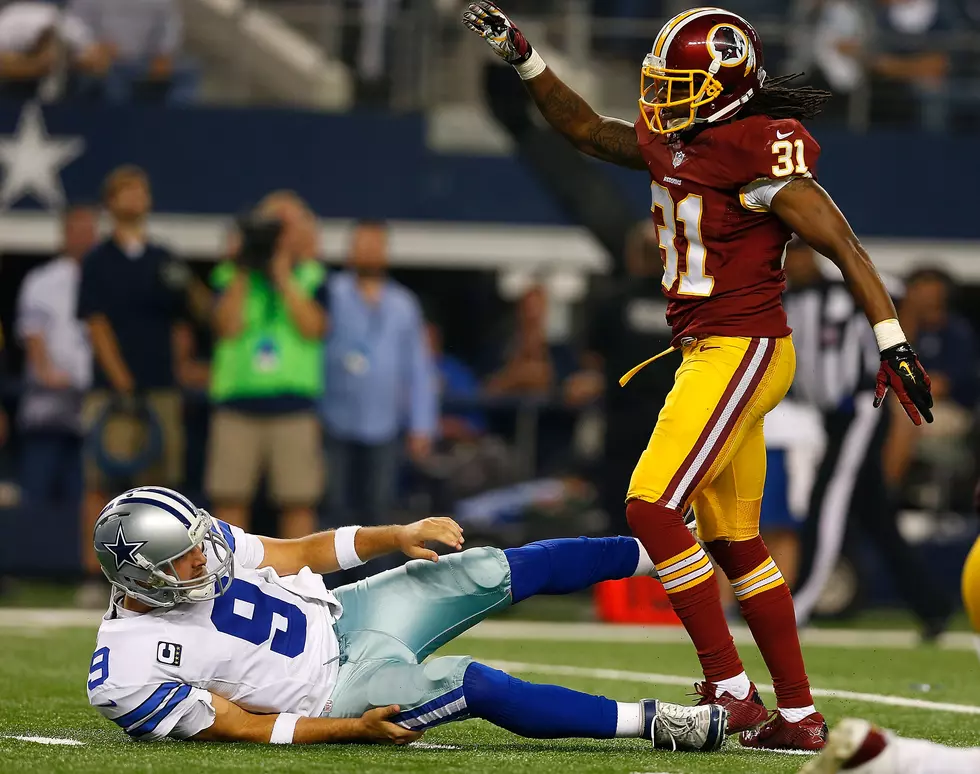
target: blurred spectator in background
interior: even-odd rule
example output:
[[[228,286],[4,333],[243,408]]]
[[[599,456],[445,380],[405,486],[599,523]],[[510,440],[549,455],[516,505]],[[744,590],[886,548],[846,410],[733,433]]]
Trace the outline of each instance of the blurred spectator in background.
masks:
[[[29,99],[37,96],[54,97],[58,89],[57,78],[63,65],[76,72],[103,77],[111,62],[111,50],[94,39],[90,29],[77,17],[64,11],[55,3],[36,0],[6,4],[0,11],[0,95],[16,99]]]
[[[801,530],[800,581],[793,598],[798,621],[802,624],[809,622],[840,562],[849,523],[861,525],[904,600],[921,621],[924,636],[931,639],[943,631],[953,607],[934,580],[934,573],[898,530],[897,505],[887,489],[883,469],[883,457],[891,417],[889,411],[874,409],[873,398],[880,359],[877,343],[862,309],[857,305],[839,276],[824,276],[814,250],[797,238],[787,246],[785,266],[789,288],[783,300],[797,351],[797,373],[789,396],[820,411],[827,443],[818,465],[805,521]]]
[[[474,370],[459,358],[444,352],[442,329],[434,322],[430,321],[425,325],[429,349],[438,382],[438,389],[443,407],[440,414],[438,438],[449,443],[474,441],[486,431],[486,417],[476,406],[461,409],[445,407],[446,402],[474,402],[479,399],[481,391],[480,382]]]
[[[932,379],[932,394],[939,401],[951,401],[972,412],[977,407],[977,352],[975,335],[969,322],[959,314],[950,311],[950,296],[953,286],[952,278],[942,269],[935,267],[923,267],[913,272],[907,279],[905,299],[902,308],[903,327],[914,344],[920,360]]]
[[[212,284],[220,296],[214,310],[215,345],[212,369],[211,398],[216,408],[211,419],[206,488],[218,519],[249,529],[251,506],[261,477],[265,474],[271,503],[281,509],[280,537],[299,538],[315,531],[315,510],[323,494],[324,479],[322,438],[316,407],[323,394],[323,341],[327,331],[325,268],[318,259],[317,222],[303,200],[290,191],[271,193],[257,208],[256,219],[243,223],[242,247],[233,260],[220,264],[212,274]]]
[[[975,27],[980,26],[980,0],[961,0],[961,6],[968,21]]]
[[[400,0],[344,0],[344,8],[353,18],[356,14],[356,22],[342,27],[347,34],[345,41],[346,60],[352,65],[357,78],[358,100],[362,102],[383,102],[387,95],[390,82],[389,36],[395,28],[395,18],[399,12]]]
[[[428,342],[441,404],[439,427],[433,452],[419,467],[429,497],[428,510],[451,512],[459,500],[509,482],[514,475],[513,452],[499,437],[487,433],[487,415],[479,407],[482,391],[480,382],[473,368],[458,358],[444,351],[442,329],[435,323],[427,323]]]
[[[17,305],[16,332],[26,355],[23,390],[19,407],[18,422],[21,433],[20,462],[20,483],[23,501],[29,507],[59,506],[57,513],[71,517],[73,525],[80,518],[83,489],[82,462],[82,409],[84,394],[91,385],[92,359],[87,332],[76,314],[82,259],[98,241],[98,215],[93,207],[80,206],[69,208],[63,216],[62,255],[30,271],[21,285]]]
[[[183,102],[190,100],[196,87],[196,69],[180,58],[183,34],[183,20],[178,0],[71,0],[68,7],[71,14],[83,22],[97,42],[112,56],[112,66],[102,79],[80,79],[78,87],[83,93],[99,93],[110,101],[121,102],[131,98]]]
[[[949,122],[949,77],[952,63],[945,44],[934,35],[957,31],[957,13],[953,0],[877,0],[875,52],[871,59],[871,67],[875,80],[873,84],[873,120],[880,123],[907,123],[916,115],[909,107],[918,106],[918,122],[922,128],[937,132],[945,132]]]
[[[498,355],[498,361],[504,364],[485,382],[485,392],[490,398],[508,398],[516,410],[512,423],[506,415],[498,414],[494,429],[506,437],[514,436],[526,475],[561,473],[577,463],[575,439],[578,406],[568,406],[561,400],[566,380],[581,368],[577,353],[566,343],[549,341],[547,292],[544,285],[538,284],[527,289],[517,302],[515,312],[515,329]],[[536,447],[533,438],[536,434]]]
[[[86,468],[85,518],[82,525],[84,566],[91,578],[102,578],[90,538],[99,514],[112,491],[140,483],[179,488],[183,474],[184,434],[179,382],[192,362],[186,318],[189,270],[164,247],[149,240],[146,223],[152,204],[149,179],[141,168],[129,165],[112,170],[104,182],[103,199],[112,221],[112,234],[86,257],[82,266],[77,314],[87,324],[96,366],[94,373],[95,390],[87,397],[82,415],[87,432],[102,433],[97,440],[116,458],[137,458],[148,439],[146,407],[159,425],[161,446],[159,457],[140,472],[110,482],[91,455]],[[81,602],[104,604],[102,585],[89,583],[82,589]],[[106,420],[104,427],[95,425],[100,418]],[[120,411],[126,416],[109,418]]]
[[[833,92],[835,98],[828,102],[822,111],[822,115],[832,119],[843,119],[847,117],[851,97],[865,83],[866,75],[862,52],[870,33],[864,13],[856,0],[820,0],[816,9],[811,38],[816,72],[811,73],[810,83],[817,88],[826,88]]]
[[[667,394],[672,386],[677,363],[659,362],[644,370],[625,388],[619,387],[619,379],[639,362],[669,347],[672,335],[666,320],[666,301],[661,292],[662,265],[657,231],[653,222],[643,222],[633,230],[627,241],[625,261],[626,276],[595,301],[586,333],[586,370],[570,378],[565,389],[566,401],[574,405],[582,405],[604,395],[606,422],[604,450],[599,477],[602,502],[616,533],[628,534],[625,512],[625,497],[636,461],[646,447]]]
[[[543,285],[535,285],[527,290],[519,300],[516,309],[516,331],[502,353],[503,366],[491,375],[486,384],[486,393],[493,396],[528,397],[546,398],[559,390],[565,379],[576,370],[576,358],[571,348],[564,344],[549,344],[546,327],[548,307],[547,291]]]
[[[332,325],[326,348],[326,385],[323,410],[327,440],[328,484],[328,519],[332,527],[355,522],[371,526],[391,521],[390,509],[396,493],[401,435],[407,431],[407,455],[417,463],[428,458],[438,422],[438,395],[419,302],[412,291],[388,277],[388,231],[384,223],[366,221],[354,226],[346,270],[332,275],[328,283]]]
[[[5,446],[9,435],[9,419],[4,404],[4,400],[7,387],[6,357],[5,348],[5,339],[2,325],[0,325],[0,450]]]
[[[940,508],[949,507],[953,480],[961,473],[969,474],[973,461],[966,438],[973,429],[978,396],[976,338],[970,322],[950,309],[950,297],[954,288],[952,278],[938,267],[922,267],[908,276],[905,297],[900,307],[902,325],[931,378],[935,405],[933,410],[934,422],[912,431],[897,426],[887,448],[886,471],[890,484],[898,491],[907,479],[913,462],[919,460],[926,463],[926,472],[935,484],[939,497],[933,507]]]

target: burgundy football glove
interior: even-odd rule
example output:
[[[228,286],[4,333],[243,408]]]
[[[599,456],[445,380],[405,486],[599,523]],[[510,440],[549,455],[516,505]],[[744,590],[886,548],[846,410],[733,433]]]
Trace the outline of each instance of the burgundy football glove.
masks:
[[[923,416],[928,424],[933,422],[932,407],[931,380],[919,362],[915,352],[907,342],[890,347],[881,352],[881,364],[878,374],[874,402],[875,409],[880,406],[890,388],[894,390],[907,414],[916,426],[921,425]]]

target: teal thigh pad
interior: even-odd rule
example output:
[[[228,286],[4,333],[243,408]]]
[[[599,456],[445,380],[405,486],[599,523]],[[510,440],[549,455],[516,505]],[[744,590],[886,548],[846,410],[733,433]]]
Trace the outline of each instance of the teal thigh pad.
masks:
[[[442,557],[435,563],[423,560],[412,561],[400,568],[382,573],[355,584],[338,589],[336,594],[345,611],[335,625],[348,661],[376,659],[420,662],[444,644],[482,620],[489,614],[510,605],[510,569],[504,552],[496,548],[482,547]]]
[[[411,711],[449,695],[462,687],[465,670],[474,659],[467,657],[450,656],[434,659],[424,664],[410,664],[387,660],[376,660],[357,663],[349,662],[342,667],[338,684],[331,698],[332,708],[328,715],[339,718],[359,717],[368,709],[397,704],[403,712]]]

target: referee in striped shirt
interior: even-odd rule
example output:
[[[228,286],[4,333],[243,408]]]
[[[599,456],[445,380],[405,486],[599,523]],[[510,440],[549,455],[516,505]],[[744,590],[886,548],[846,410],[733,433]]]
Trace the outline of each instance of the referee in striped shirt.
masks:
[[[798,357],[796,378],[790,394],[797,400],[816,406],[822,412],[826,434],[826,449],[816,475],[808,511],[801,535],[800,575],[794,598],[799,623],[807,623],[839,560],[849,519],[859,523],[877,548],[902,597],[921,620],[925,637],[932,638],[943,630],[952,610],[950,601],[933,582],[923,561],[897,530],[897,507],[885,484],[881,460],[889,423],[889,412],[873,408],[876,375],[881,361],[877,343],[863,311],[856,305],[843,280],[824,277],[814,251],[796,239],[787,247],[786,270],[790,288],[784,299]]]

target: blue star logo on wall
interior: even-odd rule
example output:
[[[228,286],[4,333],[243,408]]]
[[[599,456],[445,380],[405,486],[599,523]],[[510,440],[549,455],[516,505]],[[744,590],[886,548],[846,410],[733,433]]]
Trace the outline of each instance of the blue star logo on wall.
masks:
[[[134,554],[145,545],[147,541],[140,541],[128,542],[124,533],[122,525],[120,523],[114,543],[102,543],[103,547],[114,555],[116,563],[116,571],[120,570],[127,563],[137,567]]]

